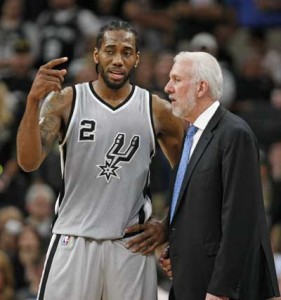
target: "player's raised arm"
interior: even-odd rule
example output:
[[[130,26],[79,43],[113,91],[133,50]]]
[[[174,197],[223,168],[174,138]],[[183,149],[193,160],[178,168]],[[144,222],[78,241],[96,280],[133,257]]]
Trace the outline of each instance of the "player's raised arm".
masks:
[[[61,92],[61,85],[66,74],[66,69],[58,70],[53,68],[65,62],[67,58],[61,58],[55,59],[40,67],[36,75],[29,93],[27,99],[25,112],[18,130],[17,139],[17,156],[18,162],[21,168],[26,171],[32,171],[38,168],[46,156],[52,145],[58,135],[60,128],[62,119],[60,113],[62,104],[65,96],[65,92]],[[41,100],[45,98],[50,92],[54,92],[44,100],[42,107],[41,105]]]

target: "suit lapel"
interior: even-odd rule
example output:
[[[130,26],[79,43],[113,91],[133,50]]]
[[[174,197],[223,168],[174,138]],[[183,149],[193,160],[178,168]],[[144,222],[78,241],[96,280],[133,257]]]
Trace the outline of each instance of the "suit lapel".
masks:
[[[217,125],[222,117],[227,111],[227,110],[220,105],[203,132],[190,159],[183,181],[180,191],[175,211],[175,213],[174,217],[175,217],[177,210],[182,199],[185,191],[187,187],[193,172],[196,166],[206,149],[213,137],[213,130]]]

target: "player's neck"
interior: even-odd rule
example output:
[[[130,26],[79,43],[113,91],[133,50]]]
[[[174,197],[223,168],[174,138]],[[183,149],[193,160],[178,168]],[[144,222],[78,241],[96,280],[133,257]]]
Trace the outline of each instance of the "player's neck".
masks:
[[[100,97],[106,102],[114,106],[116,105],[116,106],[120,104],[127,99],[130,94],[132,89],[132,85],[128,82],[124,84],[125,85],[118,89],[113,89],[108,87],[104,82],[98,81],[96,81],[91,84],[93,84],[93,88],[94,90],[98,95]]]

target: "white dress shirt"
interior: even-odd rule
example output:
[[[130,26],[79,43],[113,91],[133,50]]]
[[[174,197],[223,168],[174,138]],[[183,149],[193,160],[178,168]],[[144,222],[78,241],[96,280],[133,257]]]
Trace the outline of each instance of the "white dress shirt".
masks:
[[[192,124],[198,128],[198,129],[196,133],[193,138],[193,142],[192,147],[190,153],[190,158],[202,134],[204,130],[215,113],[220,104],[219,101],[216,101],[210,106],[201,114],[199,116],[195,121],[195,122]]]

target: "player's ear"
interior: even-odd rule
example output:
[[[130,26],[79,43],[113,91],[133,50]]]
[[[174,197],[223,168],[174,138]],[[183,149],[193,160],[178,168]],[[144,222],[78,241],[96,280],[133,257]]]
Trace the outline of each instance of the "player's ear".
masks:
[[[93,53],[93,59],[96,64],[100,63],[99,62],[98,55],[98,50],[95,46]]]
[[[139,50],[136,54],[136,56],[135,69],[138,65],[140,60],[140,53]]]

